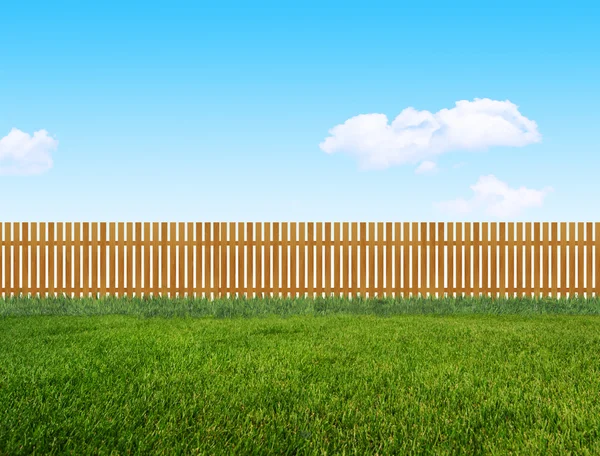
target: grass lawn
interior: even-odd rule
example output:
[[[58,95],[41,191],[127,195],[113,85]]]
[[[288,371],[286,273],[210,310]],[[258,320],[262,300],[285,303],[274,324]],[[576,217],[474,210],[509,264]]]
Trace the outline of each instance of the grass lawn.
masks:
[[[595,299],[353,299],[269,299],[212,301],[187,299],[48,299],[0,298],[0,454],[359,454],[600,454],[600,300]]]

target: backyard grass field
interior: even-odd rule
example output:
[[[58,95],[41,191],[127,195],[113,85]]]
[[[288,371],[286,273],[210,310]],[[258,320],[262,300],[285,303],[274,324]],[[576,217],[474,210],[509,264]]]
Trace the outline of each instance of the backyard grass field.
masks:
[[[403,299],[221,299],[33,298],[0,298],[0,455],[35,454],[246,454],[268,455],[507,454],[600,454],[600,299],[489,299],[485,298]]]

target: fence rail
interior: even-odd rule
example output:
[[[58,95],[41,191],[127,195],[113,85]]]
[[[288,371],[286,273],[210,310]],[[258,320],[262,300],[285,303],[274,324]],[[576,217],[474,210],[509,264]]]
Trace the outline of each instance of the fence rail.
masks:
[[[310,295],[366,296],[465,295],[507,296],[522,295],[550,296],[597,295],[600,289],[600,222],[454,222],[161,222],[5,222],[0,224],[0,292],[2,296],[25,294],[109,295],[220,296]]]

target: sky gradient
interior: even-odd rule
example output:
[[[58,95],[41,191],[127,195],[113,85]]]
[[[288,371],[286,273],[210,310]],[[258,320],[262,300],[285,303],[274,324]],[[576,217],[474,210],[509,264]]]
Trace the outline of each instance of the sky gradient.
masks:
[[[430,2],[421,7],[417,2],[302,2],[295,6],[281,6],[280,2],[126,2],[79,3],[21,1],[3,5],[0,31],[0,221],[597,221],[600,197],[598,139],[600,92],[600,6],[594,3],[501,2]]]

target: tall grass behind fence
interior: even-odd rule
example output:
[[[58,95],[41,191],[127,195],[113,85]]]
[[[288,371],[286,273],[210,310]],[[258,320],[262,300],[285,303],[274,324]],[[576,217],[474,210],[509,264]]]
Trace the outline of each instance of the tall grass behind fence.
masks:
[[[532,296],[597,296],[600,289],[600,223],[584,222],[463,222],[449,223],[427,222],[221,222],[47,222],[33,223],[0,222],[0,291],[2,296],[23,294],[112,295],[133,295],[217,297],[230,296],[297,296],[334,295],[352,297],[437,295]]]

